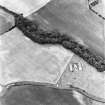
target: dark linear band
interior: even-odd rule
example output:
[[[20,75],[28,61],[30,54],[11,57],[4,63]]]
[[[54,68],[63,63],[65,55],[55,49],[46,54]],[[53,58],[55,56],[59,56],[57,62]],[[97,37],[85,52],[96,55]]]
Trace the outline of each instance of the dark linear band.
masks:
[[[33,22],[25,18],[21,15],[19,15],[8,10],[10,14],[11,13],[15,18],[15,26],[22,31],[25,36],[29,38],[34,42],[41,44],[57,44],[61,45],[65,48],[69,50],[70,50],[83,59],[89,64],[95,68],[96,68],[98,72],[102,72],[105,71],[105,60],[101,57],[94,54],[91,50],[80,44],[76,42],[73,38],[66,34],[62,33],[61,33],[58,31],[46,31],[42,29],[40,29],[38,24],[37,22]]]
[[[91,11],[96,14],[96,15],[104,20],[105,20],[105,17],[104,17],[99,13],[95,11],[92,7],[93,7],[98,4],[99,0],[98,2],[96,1],[95,1],[91,4],[93,5],[89,4],[89,0],[88,1],[88,6],[90,10]]]

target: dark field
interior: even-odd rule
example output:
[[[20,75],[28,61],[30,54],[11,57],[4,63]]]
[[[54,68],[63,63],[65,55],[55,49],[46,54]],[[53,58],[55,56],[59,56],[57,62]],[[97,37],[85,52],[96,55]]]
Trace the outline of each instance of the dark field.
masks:
[[[12,86],[7,89],[7,93],[6,91],[2,98],[3,105],[80,105],[77,101],[73,96],[72,90],[60,89],[55,88],[42,85],[27,85],[29,84],[26,85]]]

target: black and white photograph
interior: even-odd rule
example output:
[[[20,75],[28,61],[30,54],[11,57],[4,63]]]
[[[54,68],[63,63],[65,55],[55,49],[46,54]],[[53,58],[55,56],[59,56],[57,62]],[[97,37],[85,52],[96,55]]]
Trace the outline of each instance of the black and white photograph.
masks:
[[[105,0],[0,0],[0,105],[105,105]]]

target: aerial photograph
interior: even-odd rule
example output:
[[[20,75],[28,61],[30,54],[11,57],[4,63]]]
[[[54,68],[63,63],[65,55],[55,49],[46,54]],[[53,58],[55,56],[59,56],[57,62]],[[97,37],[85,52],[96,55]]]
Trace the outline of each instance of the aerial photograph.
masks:
[[[0,0],[0,105],[105,105],[105,0]]]

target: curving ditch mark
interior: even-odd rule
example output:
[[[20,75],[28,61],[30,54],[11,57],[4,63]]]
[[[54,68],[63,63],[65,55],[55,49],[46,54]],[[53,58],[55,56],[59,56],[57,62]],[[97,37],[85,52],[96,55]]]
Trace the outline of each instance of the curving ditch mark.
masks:
[[[88,6],[90,11],[91,11],[104,20],[105,20],[105,17],[103,16],[101,16],[103,15],[93,9],[93,7],[94,7],[99,4],[99,0],[88,0]]]

